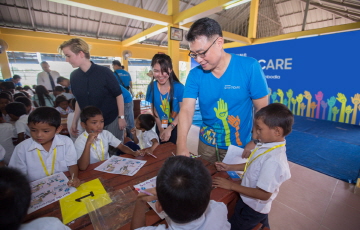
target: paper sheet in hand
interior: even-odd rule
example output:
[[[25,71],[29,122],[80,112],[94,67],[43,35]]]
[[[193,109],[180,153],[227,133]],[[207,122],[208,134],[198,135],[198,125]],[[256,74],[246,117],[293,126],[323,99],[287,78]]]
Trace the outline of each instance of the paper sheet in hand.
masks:
[[[134,159],[120,157],[118,156],[113,156],[97,167],[96,166],[95,170],[114,174],[119,174],[124,175],[131,176],[135,175],[146,162],[147,161]]]
[[[95,200],[99,199],[98,205],[97,209],[112,202],[111,198],[108,195],[102,184],[98,178],[93,180],[82,184],[77,188],[77,191],[66,197],[60,200],[60,204],[63,221],[64,225],[88,213],[84,200],[89,199]],[[89,210],[92,211],[94,210]]]
[[[239,164],[246,163],[247,159],[246,158],[242,158],[242,154],[244,150],[245,149],[232,145],[231,144],[228,148],[228,150],[224,159],[223,158],[223,163],[230,164]],[[227,172],[232,179],[240,179],[242,174],[243,174],[243,171],[229,171]]]
[[[134,185],[134,187],[137,191],[142,190],[150,189],[151,188],[155,188],[156,186],[156,177],[154,177],[148,180],[143,182],[136,185]],[[164,219],[166,216],[165,212],[158,213],[155,207],[156,200],[149,202],[148,203],[154,211],[158,214],[161,219]]]
[[[47,177],[34,181],[30,183],[31,191],[32,193],[30,206],[27,213],[31,213],[39,209],[60,199],[76,191],[76,188],[67,186],[68,179],[62,171],[61,173],[57,173]]]

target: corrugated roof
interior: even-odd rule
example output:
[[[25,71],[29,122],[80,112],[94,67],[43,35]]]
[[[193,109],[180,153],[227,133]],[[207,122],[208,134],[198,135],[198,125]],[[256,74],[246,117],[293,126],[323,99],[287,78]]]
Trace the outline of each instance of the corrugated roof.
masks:
[[[150,23],[71,6],[44,0],[0,0],[0,27],[16,28],[56,33],[93,37],[103,39],[124,40],[133,36],[155,25]],[[294,32],[301,31],[305,12],[305,8],[307,0],[260,0],[257,35],[259,38]],[[360,1],[350,0],[310,0],[310,6],[308,11],[305,30],[313,29],[345,24],[360,21]],[[247,37],[250,3],[246,3],[228,10],[224,10],[215,14],[209,16],[220,23],[224,31],[230,32]],[[117,2],[130,5],[152,11],[167,14],[167,0],[114,0]],[[147,43],[159,45],[167,45],[167,33],[161,33],[146,40],[142,43]],[[203,0],[180,0],[180,11],[183,11],[205,1]],[[187,48],[187,44],[184,39],[180,45]]]

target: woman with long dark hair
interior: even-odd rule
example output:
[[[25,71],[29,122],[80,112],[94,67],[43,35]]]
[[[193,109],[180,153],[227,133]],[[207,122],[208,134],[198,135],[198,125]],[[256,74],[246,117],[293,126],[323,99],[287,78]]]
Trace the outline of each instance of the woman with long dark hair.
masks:
[[[37,85],[35,89],[35,94],[33,97],[34,104],[36,107],[43,106],[54,107],[54,101],[55,99],[53,95],[49,93],[49,91],[42,85]]]
[[[173,70],[172,61],[168,55],[164,54],[157,54],[153,57],[151,65],[153,72],[153,81],[149,84],[146,95],[146,101],[150,102],[152,106],[152,111],[156,119],[156,124],[157,126],[156,131],[162,142],[167,142],[169,141],[176,144],[177,136],[178,112],[179,114],[183,96],[184,86],[178,79]]]

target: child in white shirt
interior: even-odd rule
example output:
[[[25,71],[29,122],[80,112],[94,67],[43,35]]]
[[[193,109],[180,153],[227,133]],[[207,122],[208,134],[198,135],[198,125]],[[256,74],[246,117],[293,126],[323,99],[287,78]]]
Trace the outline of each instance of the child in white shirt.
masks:
[[[134,142],[140,146],[140,149],[145,149],[145,152],[149,153],[153,153],[157,146],[159,146],[159,142],[158,135],[151,129],[154,127],[155,123],[155,119],[153,115],[149,114],[140,114],[136,120],[135,127],[137,127],[131,130],[132,135],[134,139]],[[137,137],[136,133],[136,129],[141,131],[139,135]]]
[[[80,116],[81,124],[85,131],[81,134],[79,136],[75,142],[75,147],[76,149],[79,168],[81,170],[86,170],[89,164],[90,164],[105,160],[109,158],[108,150],[110,145],[118,149],[127,154],[130,154],[136,156],[143,155],[143,153],[139,151],[134,151],[126,146],[110,132],[106,130],[103,130],[104,126],[104,119],[101,110],[94,106],[87,106],[81,111]]]
[[[74,145],[70,138],[59,134],[62,130],[60,113],[55,108],[47,107],[39,107],[30,114],[28,119],[31,137],[17,145],[10,160],[9,167],[13,167],[18,169],[28,177],[31,182],[59,172],[69,171],[71,176],[74,176],[74,179],[69,181],[70,186],[78,187],[80,185],[80,181],[78,178],[78,170],[76,152]]]
[[[5,122],[9,123],[11,119],[9,115],[7,113],[5,109],[6,105],[8,105],[11,101],[12,103],[12,97],[11,93],[7,92],[1,92],[0,95],[0,113],[2,113],[2,116],[5,121]]]
[[[2,115],[0,112],[0,145],[2,145],[5,150],[6,155],[5,153],[4,163],[7,165],[9,162],[12,154],[14,150],[13,140],[12,139],[14,136],[14,131],[15,129],[13,125],[9,123],[5,123],[4,118],[3,120]]]
[[[193,230],[230,230],[230,224],[227,220],[227,206],[223,203],[210,200],[210,196],[212,189],[211,176],[208,170],[201,161],[191,158],[183,156],[175,156],[167,159],[160,170],[156,179],[156,188],[146,190],[153,195],[147,195],[139,193],[135,206],[134,212],[131,224],[131,229],[144,230],[186,229]],[[163,224],[156,226],[146,226],[145,214],[148,210],[148,204],[146,203],[154,200],[158,200],[155,204],[156,209],[159,213],[163,211],[167,214],[166,220],[168,228]]]
[[[21,224],[27,214],[31,199],[31,189],[28,181],[26,177],[19,171],[15,169],[6,167],[2,167],[0,170],[0,214],[0,229],[15,230],[15,229],[22,230],[43,230],[47,229],[58,230],[70,230],[70,228],[63,224],[61,222],[58,218],[52,217],[45,217],[36,219],[26,224]]]
[[[68,114],[72,112],[75,112],[70,108],[69,103],[69,102],[65,96],[59,95],[61,96],[56,97],[55,102],[55,107],[60,113],[62,118],[67,118]]]
[[[213,185],[219,187],[235,191],[240,193],[240,199],[236,206],[234,214],[229,220],[233,229],[253,229],[258,223],[262,223],[264,227],[270,228],[268,221],[268,214],[270,211],[272,202],[278,194],[280,185],[291,177],[288,163],[286,155],[285,138],[291,131],[294,120],[293,115],[289,109],[284,105],[279,103],[273,103],[259,110],[255,115],[255,128],[259,141],[250,156],[246,164],[230,165],[219,162],[214,163],[218,171],[244,171],[241,184],[237,184],[223,178],[216,177],[213,181]]]
[[[14,122],[15,120],[15,127],[18,138],[17,142],[14,144],[17,144],[30,137],[30,131],[28,125],[28,116],[26,112],[26,108],[24,104],[20,102],[14,102],[10,103],[5,107],[6,111],[9,115]]]

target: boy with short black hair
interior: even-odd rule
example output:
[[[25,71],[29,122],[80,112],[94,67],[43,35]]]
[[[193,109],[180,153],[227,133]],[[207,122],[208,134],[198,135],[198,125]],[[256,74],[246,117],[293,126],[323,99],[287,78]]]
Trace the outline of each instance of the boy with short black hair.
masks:
[[[74,179],[69,181],[68,185],[76,187],[80,186],[80,181],[78,178],[78,170],[76,152],[74,145],[70,138],[59,134],[62,130],[60,113],[55,108],[47,107],[39,107],[30,114],[28,118],[28,125],[30,129],[31,138],[24,141],[15,147],[14,151],[9,164],[9,167],[13,167],[18,169],[26,175],[31,182],[59,172],[69,171],[71,176],[74,176]]]
[[[56,230],[71,230],[67,226],[63,225],[59,219],[52,217],[45,217],[36,219],[26,224],[21,224],[25,217],[29,208],[31,199],[31,189],[28,181],[26,177],[19,171],[15,169],[11,168],[4,167],[0,169],[0,229],[13,230],[34,230],[32,229],[41,230],[49,229]]]
[[[75,146],[77,154],[78,163],[80,170],[86,170],[89,164],[91,164],[108,159],[109,157],[108,148],[109,150],[109,145],[119,149],[123,152],[129,154],[136,156],[143,155],[143,153],[139,151],[134,151],[125,145],[111,133],[108,131],[103,129],[104,127],[104,119],[102,113],[100,109],[94,106],[87,106],[81,111],[80,116],[81,124],[85,131],[81,134],[79,136],[75,142]]]
[[[24,96],[19,96],[21,97],[16,97],[15,100],[15,102],[20,102],[24,104],[26,108],[26,114],[29,114],[32,110],[32,103],[30,99],[29,98]]]
[[[145,227],[145,213],[148,208],[146,202],[158,199],[155,205],[158,212],[164,211],[167,215],[166,219],[169,229],[214,230],[225,230],[230,229],[230,225],[227,219],[227,206],[223,203],[210,200],[210,195],[212,190],[211,177],[208,170],[201,161],[183,156],[175,156],[167,159],[158,174],[156,181],[156,188],[149,190],[154,196],[149,196],[142,193],[138,195],[132,220],[131,229],[146,230],[144,229],[162,230],[167,229],[165,225],[153,226]]]
[[[6,105],[5,109],[7,113],[15,123],[15,127],[18,138],[15,144],[21,143],[24,140],[29,137],[30,137],[30,132],[29,128],[27,124],[28,117],[25,105],[23,103],[19,102],[13,102]]]
[[[286,154],[285,137],[291,132],[294,119],[293,115],[289,109],[284,105],[279,103],[274,103],[260,109],[256,114],[254,118],[259,142],[251,154],[246,164],[230,165],[219,162],[215,163],[218,171],[244,171],[241,184],[237,184],[223,178],[218,177],[214,179],[213,184],[215,186],[235,191],[240,193],[240,199],[236,206],[234,214],[230,219],[231,229],[243,230],[252,229],[259,223],[262,223],[264,227],[269,227],[268,218],[268,214],[270,211],[272,202],[278,194],[280,185],[291,177]]]

